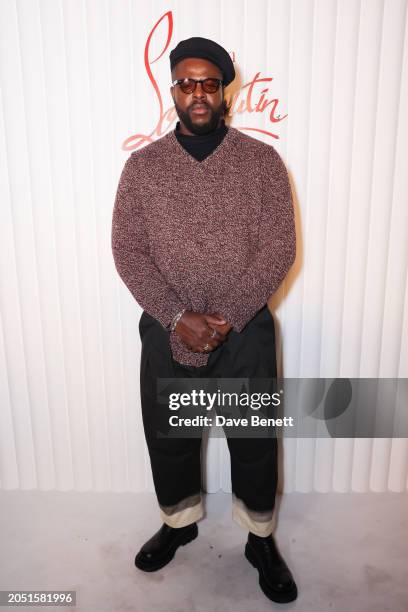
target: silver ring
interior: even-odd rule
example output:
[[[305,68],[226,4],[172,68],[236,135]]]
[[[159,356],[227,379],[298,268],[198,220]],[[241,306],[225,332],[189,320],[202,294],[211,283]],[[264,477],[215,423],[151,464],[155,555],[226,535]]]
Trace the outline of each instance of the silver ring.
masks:
[[[215,337],[217,334],[218,333],[217,330],[214,329],[212,335],[211,334],[211,339]]]
[[[204,351],[208,351],[210,349],[210,345],[207,343],[203,348]]]

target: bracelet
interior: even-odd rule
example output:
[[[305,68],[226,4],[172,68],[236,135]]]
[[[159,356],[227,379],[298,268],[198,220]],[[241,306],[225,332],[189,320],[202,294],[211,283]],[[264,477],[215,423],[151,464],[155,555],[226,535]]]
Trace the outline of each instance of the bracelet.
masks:
[[[176,314],[171,323],[170,328],[170,332],[173,332],[175,329],[179,321],[186,310],[187,309],[183,309],[183,310]]]

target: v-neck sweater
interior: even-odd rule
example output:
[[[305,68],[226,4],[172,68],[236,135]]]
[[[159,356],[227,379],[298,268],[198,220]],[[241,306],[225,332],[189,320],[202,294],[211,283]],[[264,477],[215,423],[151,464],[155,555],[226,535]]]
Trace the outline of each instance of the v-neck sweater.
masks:
[[[167,328],[175,315],[183,309],[204,313],[221,313],[238,334],[263,306],[280,285],[295,259],[296,243],[293,203],[287,172],[281,157],[273,146],[260,141],[230,126],[220,145],[202,161],[197,161],[179,144],[174,130],[143,148],[133,152],[126,161],[120,177],[113,210],[111,244],[116,270],[137,302],[146,312]],[[171,352],[175,361],[185,365],[200,366],[207,364],[209,353],[196,353],[187,348],[176,331],[169,332]]]

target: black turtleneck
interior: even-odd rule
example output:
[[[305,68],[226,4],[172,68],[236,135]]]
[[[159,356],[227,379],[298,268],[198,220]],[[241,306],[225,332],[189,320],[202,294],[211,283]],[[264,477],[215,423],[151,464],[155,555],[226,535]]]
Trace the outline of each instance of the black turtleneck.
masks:
[[[175,134],[179,142],[189,154],[191,154],[196,160],[201,161],[211,154],[221,142],[228,131],[228,128],[225,123],[225,119],[222,119],[220,126],[214,130],[206,134],[200,135],[185,135],[180,132],[180,121],[177,122],[175,129]]]

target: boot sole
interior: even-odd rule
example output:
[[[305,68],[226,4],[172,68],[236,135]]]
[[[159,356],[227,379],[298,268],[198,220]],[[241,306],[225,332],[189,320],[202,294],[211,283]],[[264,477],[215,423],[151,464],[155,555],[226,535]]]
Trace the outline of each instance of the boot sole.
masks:
[[[289,591],[283,593],[272,589],[266,581],[259,566],[256,558],[247,544],[245,548],[245,556],[254,568],[258,570],[259,576],[259,584],[261,589],[266,596],[271,600],[277,603],[289,603],[297,598],[297,589],[296,585]]]
[[[174,557],[177,550],[179,546],[183,546],[187,544],[197,538],[198,534],[198,528],[195,524],[195,529],[185,534],[169,552],[166,556],[161,558],[160,560],[155,563],[147,564],[140,560],[139,561],[136,555],[135,564],[137,568],[143,571],[149,572],[153,572],[158,570],[162,568],[168,564]]]

